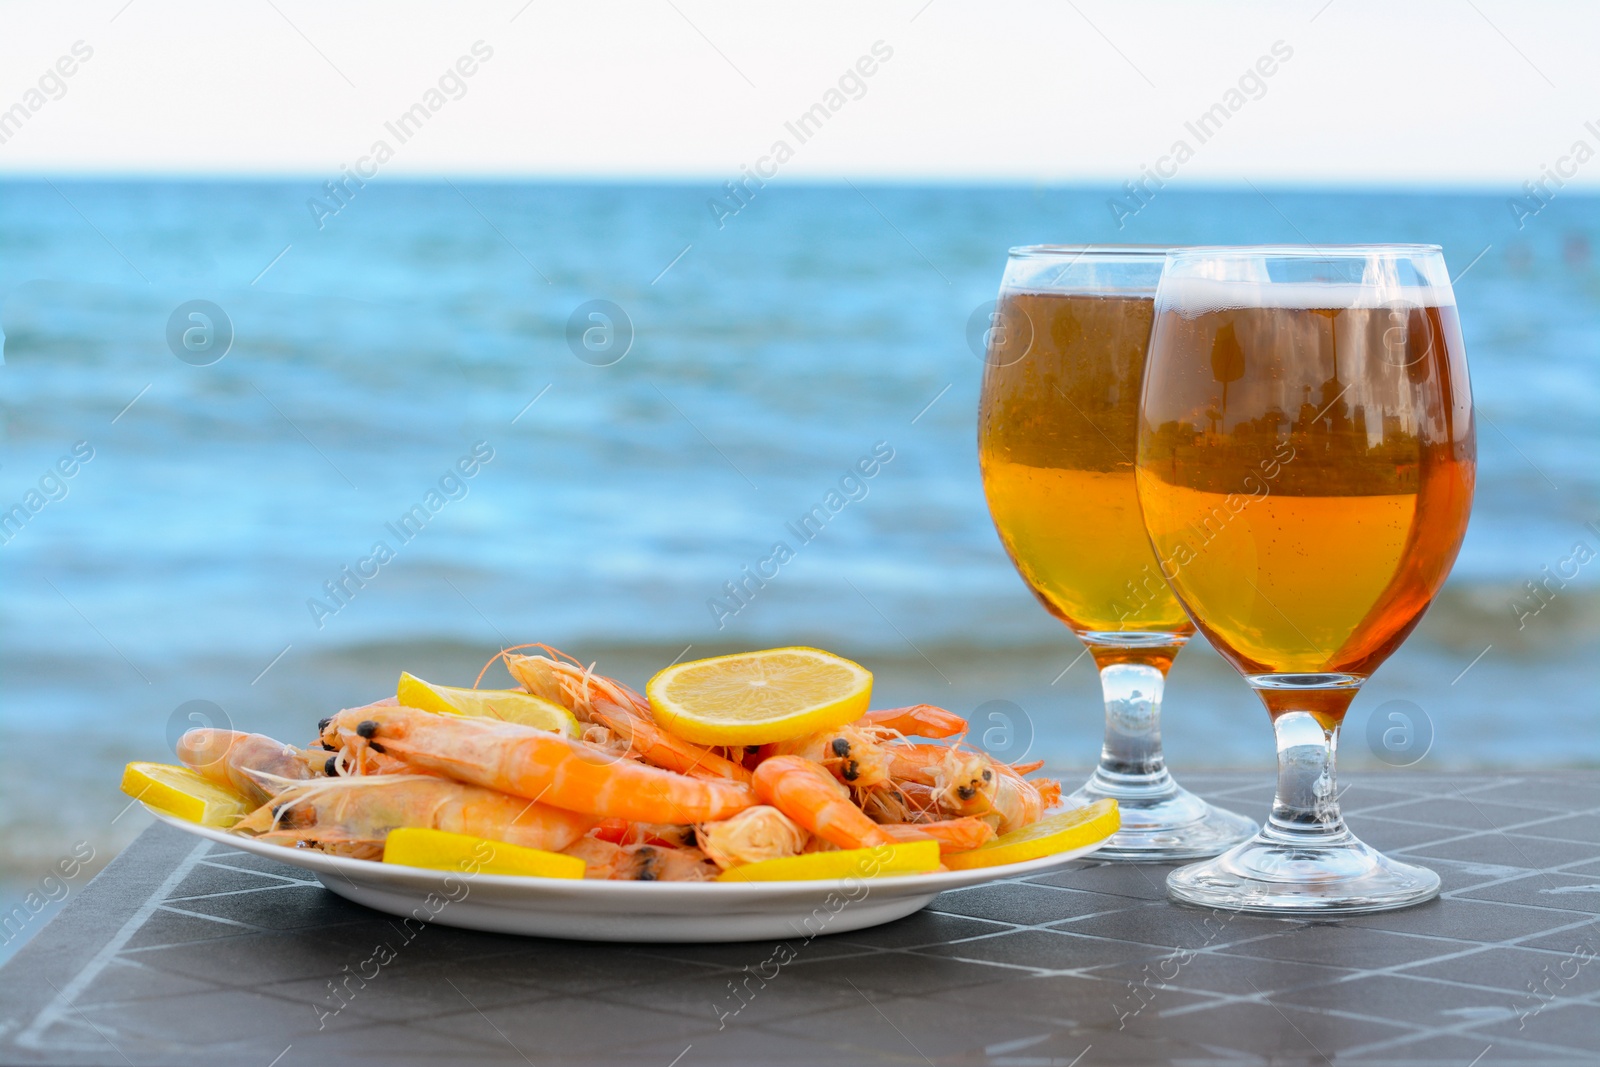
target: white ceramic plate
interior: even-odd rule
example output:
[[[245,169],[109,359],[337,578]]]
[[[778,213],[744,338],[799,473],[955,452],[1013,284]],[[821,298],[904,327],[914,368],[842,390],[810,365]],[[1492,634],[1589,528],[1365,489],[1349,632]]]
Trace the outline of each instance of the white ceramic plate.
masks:
[[[926,906],[938,892],[1052,870],[1095,850],[1101,843],[1026,862],[978,869],[879,878],[750,883],[686,883],[549,879],[485,874],[469,875],[326,855],[314,850],[292,849],[188,822],[148,808],[157,819],[186,832],[238,849],[308,870],[330,891],[368,907],[421,921],[500,933],[601,941],[722,942],[809,937],[858,930],[900,919]]]

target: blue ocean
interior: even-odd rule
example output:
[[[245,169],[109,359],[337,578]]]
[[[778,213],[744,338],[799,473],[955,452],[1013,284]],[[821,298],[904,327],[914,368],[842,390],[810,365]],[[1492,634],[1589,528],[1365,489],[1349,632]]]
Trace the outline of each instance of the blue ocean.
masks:
[[[176,730],[206,720],[305,741],[319,715],[390,692],[400,670],[462,684],[503,644],[549,641],[637,685],[673,659],[774,644],[821,644],[873,667],[880,701],[926,700],[978,715],[980,728],[1061,768],[1087,768],[1099,745],[1096,677],[1074,640],[1037,605],[1010,567],[986,515],[975,456],[976,315],[995,295],[1008,246],[1036,242],[1198,243],[1424,241],[1442,244],[1453,273],[1480,419],[1478,494],[1469,537],[1444,596],[1354,705],[1343,746],[1346,767],[1380,769],[1397,761],[1368,741],[1402,714],[1418,768],[1600,764],[1596,703],[1600,554],[1600,200],[1564,192],[1534,213],[1511,210],[1507,193],[1167,190],[1118,225],[1105,188],[770,184],[738,202],[715,182],[649,185],[373,181],[328,210],[322,179],[251,182],[13,180],[0,184],[0,321],[4,346],[0,524],[0,868],[7,901],[83,840],[102,862],[147,821],[115,788],[123,761],[169,757]],[[1174,768],[1270,767],[1266,716],[1232,671],[1199,640],[1180,658],[1169,685],[1165,735]]]

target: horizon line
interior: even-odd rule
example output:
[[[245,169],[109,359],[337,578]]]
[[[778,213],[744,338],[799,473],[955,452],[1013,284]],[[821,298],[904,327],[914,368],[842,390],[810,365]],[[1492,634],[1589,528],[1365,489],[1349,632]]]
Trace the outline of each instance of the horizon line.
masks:
[[[1418,195],[1443,193],[1459,195],[1526,195],[1522,189],[1488,179],[1354,179],[1338,182],[1283,179],[1252,182],[1249,178],[1198,179],[1162,190],[1164,194],[1234,192],[1254,194],[1263,189],[1290,194]],[[1001,190],[1052,189],[1120,193],[1126,179],[1066,178],[1034,178],[1023,176],[909,175],[862,175],[838,174],[797,176],[767,185],[806,187],[847,187],[851,182],[878,187],[954,187]],[[201,171],[42,169],[0,171],[0,184],[46,183],[53,181],[92,183],[245,183],[261,184],[308,182],[319,185],[329,180],[327,174],[308,171]],[[686,174],[643,175],[600,173],[440,171],[402,173],[386,176],[383,184],[441,185],[453,182],[492,184],[631,186],[692,186],[708,184],[717,189],[728,180],[725,174]],[[1558,192],[1568,196],[1600,196],[1599,180],[1591,183],[1570,181]]]

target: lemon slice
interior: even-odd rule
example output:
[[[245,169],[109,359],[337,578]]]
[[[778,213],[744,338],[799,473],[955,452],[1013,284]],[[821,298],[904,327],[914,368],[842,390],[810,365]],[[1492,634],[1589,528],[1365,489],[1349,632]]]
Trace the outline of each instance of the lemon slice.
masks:
[[[1085,807],[1063,812],[1002,835],[976,849],[944,855],[943,862],[952,870],[1001,865],[1035,859],[1100,842],[1115,834],[1121,825],[1116,800],[1103,799]]]
[[[716,880],[722,882],[779,881],[879,877],[930,872],[938,868],[941,861],[938,842],[929,840],[858,849],[829,851],[755,862],[726,870]]]
[[[868,711],[873,675],[856,663],[815,648],[790,647],[722,656],[675,665],[656,674],[647,685],[647,695],[653,713],[662,726],[683,739],[707,745],[758,745],[785,740],[851,722]]]
[[[585,861],[574,857],[472,836],[425,828],[398,828],[390,832],[385,841],[383,862],[393,864],[457,872],[469,875],[480,873],[568,879],[582,879],[586,869]]]
[[[397,688],[397,698],[401,705],[431,712],[495,719],[525,725],[574,738],[581,734],[581,727],[569,710],[551,701],[520,690],[483,690],[432,684],[402,671]]]
[[[211,827],[228,828],[253,810],[253,806],[241,795],[207,779],[187,767],[144,762],[130,762],[126,766],[120,788],[124,793],[152,807],[181,819]]]

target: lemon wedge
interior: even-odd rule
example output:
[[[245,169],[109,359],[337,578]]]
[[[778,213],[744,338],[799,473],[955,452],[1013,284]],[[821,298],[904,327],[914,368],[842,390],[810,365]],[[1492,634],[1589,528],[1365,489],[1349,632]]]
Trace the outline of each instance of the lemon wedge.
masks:
[[[708,745],[754,745],[781,741],[851,722],[868,711],[872,684],[872,673],[854,662],[815,648],[789,647],[722,656],[674,665],[656,674],[647,685],[647,697],[658,723],[685,740]]]
[[[1035,859],[1100,842],[1115,834],[1121,825],[1116,800],[1103,799],[1085,807],[1062,812],[1000,836],[975,849],[944,855],[943,862],[952,870],[1001,865]]]
[[[383,862],[393,864],[457,872],[468,875],[480,873],[568,879],[582,879],[586,869],[585,861],[574,857],[472,836],[425,828],[398,828],[390,832],[385,841]]]
[[[879,877],[930,872],[938,868],[941,861],[938,842],[929,840],[887,845],[869,848],[819,852],[756,862],[728,869],[716,879],[720,882],[779,881]]]
[[[520,724],[575,738],[581,734],[581,727],[570,710],[554,702],[519,690],[483,690],[433,684],[402,671],[396,694],[401,705],[431,712],[501,720]]]
[[[209,780],[187,767],[144,762],[129,762],[120,785],[123,792],[151,807],[184,820],[211,827],[228,828],[253,810],[253,806],[241,795]]]

